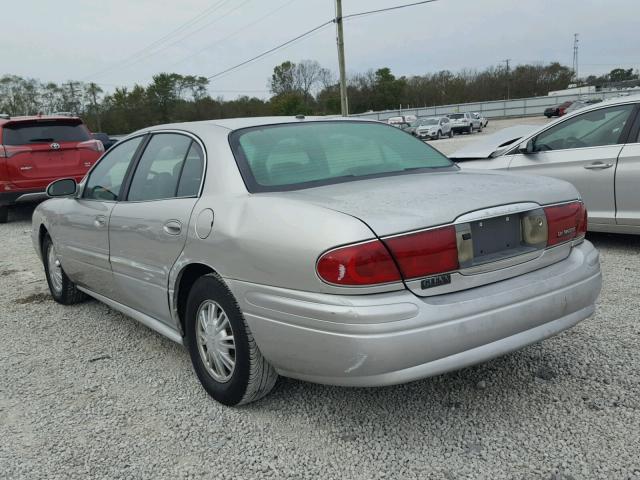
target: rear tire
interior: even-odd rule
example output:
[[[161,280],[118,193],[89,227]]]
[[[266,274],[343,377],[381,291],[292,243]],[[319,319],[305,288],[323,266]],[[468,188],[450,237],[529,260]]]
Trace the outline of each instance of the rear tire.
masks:
[[[473,127],[471,124],[468,128],[467,132],[468,134],[472,134],[473,132]]]
[[[8,219],[8,217],[9,207],[5,206],[0,206],[0,224],[5,223],[7,223]]]
[[[448,136],[449,138],[453,138],[453,130],[450,130],[448,134]]]
[[[228,406],[240,405],[256,401],[269,393],[276,383],[278,376],[275,370],[262,355],[243,316],[242,312],[233,295],[224,282],[217,274],[212,273],[204,276],[197,280],[189,293],[187,302],[185,322],[186,342],[195,372],[205,390],[217,401]]]
[[[72,305],[82,301],[87,297],[84,293],[77,289],[77,287],[67,276],[61,266],[53,244],[51,238],[47,235],[43,242],[42,250],[45,273],[48,285],[52,296],[56,302],[65,305]]]

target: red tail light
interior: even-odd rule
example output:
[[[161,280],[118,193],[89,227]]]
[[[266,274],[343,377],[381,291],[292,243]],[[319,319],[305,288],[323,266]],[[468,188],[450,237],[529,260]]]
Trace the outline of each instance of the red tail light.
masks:
[[[459,266],[455,226],[448,226],[440,228],[383,239],[391,251],[399,266],[404,278],[409,279],[457,270]]]
[[[573,202],[565,204],[547,207],[544,209],[547,218],[548,228],[548,235],[547,246],[549,247],[561,243],[572,240],[585,234],[587,229],[587,214],[583,202]]]
[[[362,286],[401,281],[401,276],[391,256],[380,240],[373,240],[363,243],[337,248],[327,252],[320,257],[316,266],[317,272],[321,279],[328,283],[347,286]]]
[[[101,141],[97,140],[86,140],[88,141],[81,142],[76,146],[79,148],[92,150],[98,152],[104,152],[104,146]]]

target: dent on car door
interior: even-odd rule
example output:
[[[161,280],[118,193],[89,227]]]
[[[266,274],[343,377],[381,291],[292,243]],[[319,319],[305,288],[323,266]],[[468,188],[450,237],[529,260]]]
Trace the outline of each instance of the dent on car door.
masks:
[[[597,109],[570,118],[543,131],[531,139],[531,150],[527,153],[517,153],[512,156],[509,169],[517,172],[530,173],[558,178],[571,182],[579,191],[589,212],[589,221],[594,224],[610,224],[615,223],[616,204],[614,183],[617,161],[630,126],[629,122],[635,106],[627,104]]]
[[[125,201],[117,203],[112,213],[109,226],[110,258],[116,286],[116,300],[167,324],[172,325],[168,296],[168,284],[170,271],[185,245],[191,213],[198,199],[204,171],[204,153],[198,141],[192,137],[181,133],[159,132],[151,137],[135,168]]]
[[[639,191],[640,187],[640,113],[638,113],[635,124],[628,142],[623,148],[619,156],[615,180],[616,202],[617,209],[616,216],[616,222],[621,225],[640,227],[640,195]]]
[[[90,173],[78,198],[62,200],[61,210],[55,221],[55,241],[66,273],[74,282],[95,292],[109,297],[113,297],[113,281],[109,258],[108,222],[114,205],[119,199],[126,174],[142,142],[142,137],[138,137],[120,144],[104,156]]]

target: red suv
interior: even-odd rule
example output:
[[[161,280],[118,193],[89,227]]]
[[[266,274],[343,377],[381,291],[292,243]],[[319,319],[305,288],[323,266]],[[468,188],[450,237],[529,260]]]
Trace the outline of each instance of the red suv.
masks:
[[[10,118],[3,114],[0,118],[0,223],[7,222],[9,206],[22,202],[35,201],[46,198],[45,188],[54,180],[65,177],[73,177],[79,182],[89,169],[103,153],[104,149],[103,145],[99,140],[93,139],[89,131],[80,118],[61,116],[35,116]]]

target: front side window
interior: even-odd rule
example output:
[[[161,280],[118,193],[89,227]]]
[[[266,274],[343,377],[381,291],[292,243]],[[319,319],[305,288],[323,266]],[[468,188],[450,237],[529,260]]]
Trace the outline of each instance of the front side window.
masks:
[[[634,106],[630,104],[594,110],[571,118],[544,131],[534,139],[534,151],[537,152],[601,146],[618,144],[622,141],[621,136],[625,126],[629,120],[630,115],[633,110]]]
[[[169,133],[161,133],[153,135],[139,161],[132,179],[127,200],[132,201],[142,201],[173,198],[177,196],[178,187],[184,161],[191,146],[191,138],[185,135]]]
[[[244,180],[250,192],[283,191],[357,180],[364,178],[394,175],[437,168],[456,168],[449,159],[425,143],[386,125],[372,122],[341,122],[312,122],[256,127],[235,131],[230,136],[230,142]]]
[[[123,142],[114,147],[101,158],[89,175],[82,198],[97,200],[115,201],[119,200],[121,193],[122,185],[130,163],[134,156],[144,137],[140,136]]]

